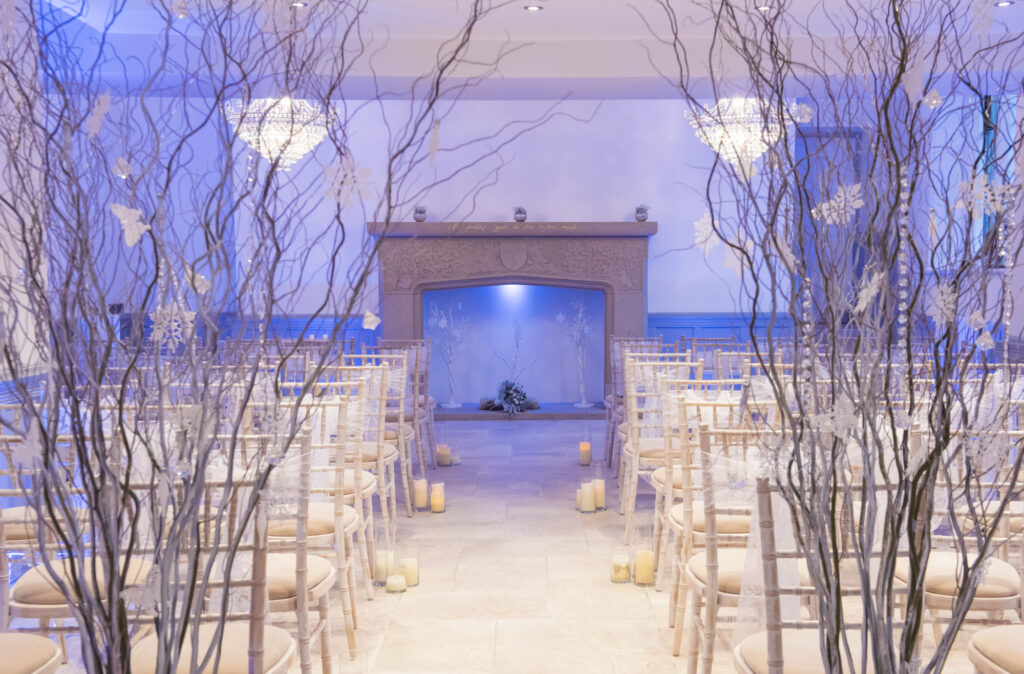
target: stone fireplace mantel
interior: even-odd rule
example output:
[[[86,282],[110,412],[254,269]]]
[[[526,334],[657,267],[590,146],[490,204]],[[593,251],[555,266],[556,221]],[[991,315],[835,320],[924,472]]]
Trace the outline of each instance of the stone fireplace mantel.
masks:
[[[657,222],[573,222],[391,223],[384,234],[384,223],[368,223],[369,234],[384,237],[379,250],[379,281],[383,338],[388,339],[415,339],[423,336],[423,292],[428,290],[509,283],[548,285],[604,290],[605,296],[605,370],[606,388],[610,383],[607,336],[643,336],[645,327],[646,267],[649,236],[657,232]]]

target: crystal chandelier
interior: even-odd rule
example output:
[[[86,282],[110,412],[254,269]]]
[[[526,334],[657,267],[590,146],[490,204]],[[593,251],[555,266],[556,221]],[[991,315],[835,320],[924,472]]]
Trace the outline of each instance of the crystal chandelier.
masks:
[[[689,121],[699,139],[710,147],[744,174],[750,177],[754,172],[753,163],[780,139],[782,128],[778,120],[761,100],[754,98],[730,98],[717,101],[713,106],[704,108],[704,112],[694,114]]]
[[[312,150],[327,136],[327,115],[319,105],[311,101],[286,97],[280,98],[267,98],[255,99],[246,104],[241,101],[228,101],[224,103],[224,113],[227,119],[246,143],[269,161],[277,162],[282,170],[288,170],[304,156]]]

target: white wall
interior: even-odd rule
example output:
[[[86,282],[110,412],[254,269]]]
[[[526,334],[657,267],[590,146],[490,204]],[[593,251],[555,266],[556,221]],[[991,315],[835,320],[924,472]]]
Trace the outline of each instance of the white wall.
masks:
[[[432,190],[415,201],[427,207],[430,220],[511,221],[513,207],[524,205],[531,221],[599,221],[632,220],[635,206],[642,203],[651,207],[651,218],[659,223],[659,233],[650,240],[648,312],[735,312],[735,273],[724,268],[725,247],[716,248],[707,262],[699,250],[693,248],[693,222],[703,214],[703,186],[713,154],[695,137],[686,119],[682,102],[667,100],[572,101],[561,104],[557,109],[587,122],[561,116],[519,138],[490,159]],[[459,169],[480,154],[469,151],[449,153],[444,149],[493,132],[507,122],[540,117],[552,101],[472,101],[460,101],[440,127],[440,148],[433,170],[426,162],[415,178],[419,186]],[[348,123],[350,147],[358,165],[372,168],[371,181],[379,195],[388,143],[381,122],[381,107],[369,106]],[[322,246],[312,245],[303,261],[306,268],[295,313],[310,313],[327,290],[323,282],[326,254]],[[322,200],[322,166],[331,163],[333,149],[326,144],[294,170],[296,189],[305,190],[311,201]],[[342,253],[345,267],[352,262],[363,244],[363,222],[374,217],[355,208],[345,214],[351,238]],[[313,208],[308,221],[309,239],[330,220],[334,204],[323,200]],[[408,102],[390,101],[381,106],[393,124],[408,112]],[[500,171],[490,184],[476,188],[503,161]],[[411,221],[412,202],[396,218]]]

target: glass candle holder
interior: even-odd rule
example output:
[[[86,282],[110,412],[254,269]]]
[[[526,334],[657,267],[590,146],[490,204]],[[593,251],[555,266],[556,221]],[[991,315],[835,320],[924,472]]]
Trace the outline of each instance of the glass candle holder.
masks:
[[[606,484],[604,468],[602,462],[597,462],[592,466],[591,481],[593,486],[595,502],[595,508],[598,512],[607,509],[606,490]]]
[[[452,465],[452,455],[451,448],[446,444],[439,444],[436,448],[436,455],[437,465],[443,467],[448,467]]]
[[[611,582],[616,583],[624,584],[631,582],[630,548],[627,546],[622,545],[612,546],[611,555]]]
[[[633,576],[636,586],[647,587],[655,585],[655,553],[652,539],[645,537],[641,537],[633,547]]]
[[[415,546],[407,545],[403,545],[398,556],[398,567],[399,571],[405,578],[407,588],[416,587],[419,583],[419,568],[418,551]]]
[[[429,501],[429,484],[426,478],[415,478],[412,485],[413,495],[413,501],[414,509],[419,512],[424,512],[428,510],[430,506]]]
[[[432,513],[443,513],[446,509],[446,498],[444,484],[443,482],[436,482],[430,485],[430,509]]]
[[[401,593],[406,591],[407,587],[407,583],[405,575],[401,573],[394,573],[386,577],[385,590],[389,593]]]

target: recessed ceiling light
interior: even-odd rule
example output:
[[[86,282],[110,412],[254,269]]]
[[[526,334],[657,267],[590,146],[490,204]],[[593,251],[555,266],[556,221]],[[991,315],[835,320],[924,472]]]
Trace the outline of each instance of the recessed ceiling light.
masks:
[[[539,5],[527,5],[522,9],[529,12],[538,12],[544,9]]]
[[[1002,8],[1008,7],[1014,4],[1014,0],[1002,0],[995,3],[995,7]]]
[[[302,8],[307,6],[307,2],[297,1],[293,1],[292,3],[291,1],[291,6],[297,8]]]
[[[762,4],[763,5],[758,5],[756,8],[757,10],[762,12],[766,12],[770,11],[771,7],[770,5]]]

